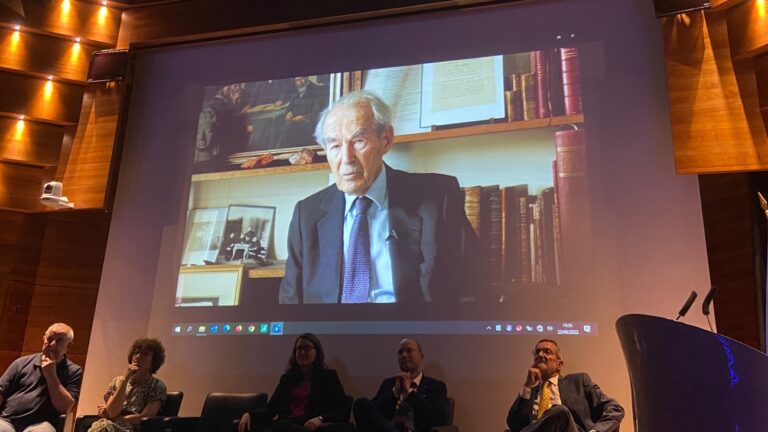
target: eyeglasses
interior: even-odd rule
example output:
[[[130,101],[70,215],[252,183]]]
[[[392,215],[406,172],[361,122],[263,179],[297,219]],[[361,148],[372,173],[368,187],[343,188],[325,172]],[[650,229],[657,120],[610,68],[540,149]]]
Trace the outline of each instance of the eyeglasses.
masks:
[[[295,347],[295,351],[300,352],[309,352],[315,349],[316,348],[310,345],[300,345],[302,346],[297,346]]]
[[[548,348],[539,348],[532,350],[533,357],[538,356],[540,352],[546,356],[551,356],[557,354],[552,349]]]

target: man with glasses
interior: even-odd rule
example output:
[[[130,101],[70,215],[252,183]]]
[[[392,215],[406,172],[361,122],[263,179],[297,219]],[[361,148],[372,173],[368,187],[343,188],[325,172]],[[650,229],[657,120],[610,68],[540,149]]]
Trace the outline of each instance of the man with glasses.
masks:
[[[73,408],[79,395],[82,378],[82,369],[66,358],[66,353],[73,341],[74,335],[71,326],[61,323],[57,323],[50,326],[44,334],[42,352],[25,356],[14,361],[0,378],[0,432],[54,432],[57,417]]]
[[[611,432],[619,430],[619,425],[624,415],[624,411],[617,401],[606,395],[591,379],[586,373],[576,373],[563,376],[559,375],[564,363],[559,346],[554,340],[542,339],[536,345],[533,352],[533,364],[528,371],[524,387],[509,410],[507,418],[507,424],[511,432]]]

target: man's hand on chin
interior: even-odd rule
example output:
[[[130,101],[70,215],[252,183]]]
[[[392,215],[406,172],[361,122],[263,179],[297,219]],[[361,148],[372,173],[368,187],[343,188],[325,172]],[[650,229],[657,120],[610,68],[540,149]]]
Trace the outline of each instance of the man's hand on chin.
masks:
[[[47,378],[51,378],[56,376],[56,362],[54,357],[44,351],[41,357],[41,368],[43,375]]]
[[[536,366],[529,368],[524,386],[530,389],[538,385],[542,378],[541,372]]]

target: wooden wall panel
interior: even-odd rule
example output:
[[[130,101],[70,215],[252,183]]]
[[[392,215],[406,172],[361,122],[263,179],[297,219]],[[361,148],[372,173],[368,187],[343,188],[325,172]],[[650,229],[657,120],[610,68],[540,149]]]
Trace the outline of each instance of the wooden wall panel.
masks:
[[[41,211],[46,208],[39,203],[39,199],[43,183],[50,180],[52,173],[43,168],[30,166],[6,163],[0,163],[0,209],[9,209],[25,211]]]
[[[0,14],[0,20],[9,23],[19,23],[26,27],[31,27],[48,32],[75,37],[77,36],[106,45],[115,46],[120,23],[121,11],[89,2],[73,0],[68,1],[69,6],[65,8],[63,0],[22,0],[24,12],[24,18],[12,13]]]
[[[3,95],[0,99],[0,112],[16,114],[60,123],[75,124],[78,120],[85,86],[36,78],[9,72],[0,72],[0,91]]]
[[[756,85],[750,62],[732,62],[728,41],[728,31],[725,12],[698,12],[663,19],[669,100],[677,173],[708,173],[764,169],[768,168],[768,142],[755,95]]]
[[[104,208],[105,201],[112,164],[114,139],[117,126],[121,95],[120,85],[93,84],[88,86],[83,102],[79,126],[69,153],[62,156],[66,160],[56,177],[61,178],[65,185],[68,197],[80,208]]]
[[[83,43],[77,43],[73,40],[38,34],[30,32],[16,31],[6,28],[0,28],[0,68],[23,71],[73,80],[82,81],[86,80],[89,62],[91,53],[101,48]]]
[[[37,268],[34,293],[32,297],[24,342],[23,353],[38,352],[40,336],[52,322],[62,321],[71,325],[75,331],[75,343],[70,350],[70,358],[80,365],[84,365],[96,301],[107,240],[110,215],[101,209],[93,211],[78,211],[37,215],[46,217],[44,235]]]
[[[753,208],[756,204],[756,195],[750,184],[749,172],[734,174],[704,175],[699,176],[702,207],[711,283],[720,289],[714,301],[718,332],[727,335],[753,347],[760,349],[759,324],[757,301],[757,292],[762,283],[757,280],[756,259],[758,252],[755,247],[754,224],[766,222],[753,219]]]
[[[14,289],[11,285],[11,271],[13,262],[16,255],[16,245],[22,225],[24,215],[16,212],[0,210],[0,326],[3,330],[0,334],[0,368],[6,365],[5,356],[10,355],[14,357],[20,352],[20,344],[15,340],[15,336],[19,334],[18,317],[14,310]],[[23,332],[26,320],[21,324],[21,331]]]
[[[9,258],[4,272],[1,267],[0,286],[0,326],[3,330],[0,334],[0,368],[4,368],[22,352],[25,332],[36,277],[38,257],[42,246],[43,230],[42,217],[34,215],[0,211],[0,240],[2,246],[1,250],[6,251]]]
[[[730,9],[728,15],[728,24],[731,49],[734,57],[739,58],[750,56],[754,56],[768,51],[768,3],[764,0],[748,0]]]
[[[43,166],[52,166],[57,164],[66,127],[31,121],[22,121],[8,117],[0,117],[0,160],[13,161],[22,161]]]

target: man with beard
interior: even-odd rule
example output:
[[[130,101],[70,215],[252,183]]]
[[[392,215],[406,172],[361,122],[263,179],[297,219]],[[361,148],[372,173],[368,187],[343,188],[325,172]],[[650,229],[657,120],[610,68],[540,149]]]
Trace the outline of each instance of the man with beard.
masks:
[[[428,432],[432,427],[444,425],[447,413],[447,387],[442,381],[424,376],[421,367],[424,357],[420,343],[413,338],[405,338],[399,343],[398,360],[401,373],[383,381],[375,397],[371,400],[364,398],[355,401],[353,409],[355,419],[359,432],[393,432],[397,431],[418,432]]]
[[[54,425],[59,415],[68,412],[75,404],[78,398],[82,381],[82,369],[66,358],[66,353],[72,343],[74,335],[72,328],[64,323],[57,323],[50,326],[44,334],[42,352],[25,356],[14,361],[0,378],[0,432],[55,432]]]
[[[624,415],[624,411],[617,401],[606,395],[591,379],[585,372],[559,376],[564,363],[558,344],[554,340],[543,339],[536,344],[533,352],[534,362],[528,371],[524,387],[509,410],[507,418],[507,424],[511,432],[609,432],[618,431],[620,423]]]

